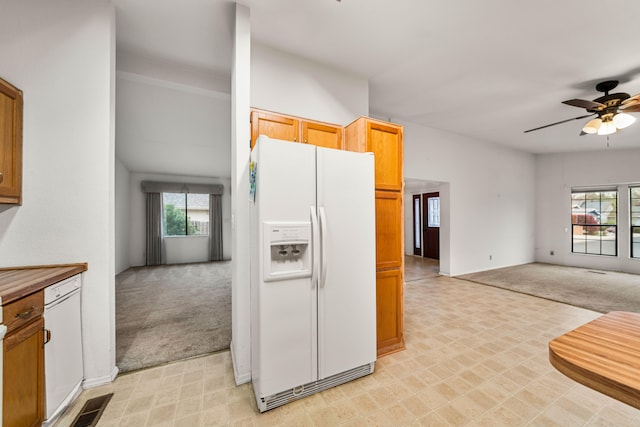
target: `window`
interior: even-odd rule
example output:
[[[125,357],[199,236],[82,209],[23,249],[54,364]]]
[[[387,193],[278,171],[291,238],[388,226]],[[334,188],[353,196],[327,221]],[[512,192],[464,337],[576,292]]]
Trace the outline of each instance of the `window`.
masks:
[[[617,193],[615,189],[599,191],[572,191],[571,199],[572,205],[571,217],[572,229],[572,252],[576,253],[617,256]]]
[[[428,227],[440,227],[440,197],[428,197]]]
[[[200,235],[209,235],[209,194],[181,193],[162,193],[163,209],[163,236]]]
[[[630,217],[631,255],[632,258],[640,258],[640,187],[630,187]]]
[[[414,234],[415,232],[414,241],[414,249],[420,250],[421,246],[421,235],[420,216],[421,212],[420,207],[420,195],[415,196],[415,194],[413,198],[414,202]]]

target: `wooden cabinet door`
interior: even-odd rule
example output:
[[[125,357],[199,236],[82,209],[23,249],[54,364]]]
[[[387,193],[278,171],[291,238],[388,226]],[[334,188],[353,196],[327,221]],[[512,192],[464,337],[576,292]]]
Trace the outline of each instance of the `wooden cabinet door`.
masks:
[[[367,126],[367,151],[373,152],[375,156],[375,169],[376,189],[385,190],[401,191],[403,180],[403,144],[402,127],[396,125],[377,122],[378,121],[368,121]]]
[[[40,316],[38,319],[4,337],[3,348],[3,426],[20,427],[31,427],[40,426],[44,418],[44,319]]]
[[[252,149],[259,135],[265,135],[271,138],[295,142],[299,142],[299,130],[300,124],[299,120],[293,117],[256,110],[251,111],[251,147]]]
[[[21,204],[22,179],[22,92],[4,80],[0,79],[0,203]]]
[[[322,147],[337,149],[342,149],[342,127],[316,122],[306,121],[302,121],[301,126],[302,142]]]
[[[396,269],[392,270],[380,271],[376,273],[377,318],[377,355],[381,356],[404,348],[404,338],[403,333],[404,329],[403,308],[403,279],[402,270]]]
[[[402,222],[403,218],[402,193],[381,191],[375,191],[376,221],[376,270],[395,268],[401,268],[403,259],[403,226]]]
[[[360,152],[373,152],[375,156],[375,178],[377,190],[402,191],[403,183],[403,130],[402,126],[365,117],[360,117],[344,128],[344,146],[346,150]]]

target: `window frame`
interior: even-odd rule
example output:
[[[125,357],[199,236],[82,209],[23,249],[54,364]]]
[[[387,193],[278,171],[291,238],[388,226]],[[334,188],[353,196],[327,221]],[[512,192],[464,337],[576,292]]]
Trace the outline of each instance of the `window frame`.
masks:
[[[637,230],[637,234],[640,235],[640,184],[629,185],[629,251],[630,249],[629,255],[631,259],[640,259],[640,236],[638,239],[638,253],[634,255],[634,230]],[[635,212],[634,211],[634,199],[637,204]],[[634,190],[637,190],[637,197],[634,197]]]
[[[194,237],[209,236],[210,232],[208,228],[206,233],[201,232],[197,233],[189,233],[189,224],[195,220],[190,220],[189,211],[189,195],[202,195],[210,198],[211,194],[199,193],[181,193],[166,191],[161,193],[162,211],[162,237]],[[178,195],[184,195],[184,205],[178,206],[172,203],[176,209],[182,210],[184,213],[184,234],[167,234],[166,215],[165,194]],[[210,215],[209,209],[209,199],[207,202],[207,215]]]
[[[608,187],[604,188],[591,188],[587,189],[579,188],[571,188],[571,254],[617,257],[619,253],[618,249],[619,239],[619,234],[618,230],[619,224],[619,215],[618,208],[619,192],[617,187]],[[607,219],[610,219],[612,212],[615,219],[615,224],[601,222],[603,211],[603,200],[611,200],[611,197],[603,197],[603,193],[614,193],[613,201],[615,210],[607,213]],[[584,212],[576,210],[574,194],[584,194]],[[612,240],[602,238],[613,236],[613,253],[608,253],[611,251],[603,251],[603,242]],[[589,201],[594,202],[597,200],[598,209],[596,210],[597,216],[592,213],[593,209],[589,210]],[[576,251],[576,243],[582,240],[584,243],[584,251]],[[597,243],[598,251],[593,250],[595,240]],[[593,218],[597,221],[594,224],[586,219]],[[598,194],[597,198],[593,197],[593,194]],[[578,236],[585,236],[583,240]],[[580,234],[575,233],[580,229]],[[609,231],[613,228],[613,232]]]

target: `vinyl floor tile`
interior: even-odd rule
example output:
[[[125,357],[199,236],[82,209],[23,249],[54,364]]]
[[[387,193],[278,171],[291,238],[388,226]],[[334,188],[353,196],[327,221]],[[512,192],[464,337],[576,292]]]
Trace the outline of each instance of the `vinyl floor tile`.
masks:
[[[587,388],[563,376],[548,363],[548,341],[599,316],[599,313],[501,289],[438,275],[436,262],[407,256],[405,298],[406,350],[380,358],[372,375],[260,414],[250,384],[235,386],[230,352],[224,351],[118,376],[112,384],[85,390],[58,423],[58,427],[67,427],[87,399],[106,393],[115,393],[99,422],[98,427],[123,426],[172,426],[491,426],[610,426],[623,427],[640,425],[640,411]]]

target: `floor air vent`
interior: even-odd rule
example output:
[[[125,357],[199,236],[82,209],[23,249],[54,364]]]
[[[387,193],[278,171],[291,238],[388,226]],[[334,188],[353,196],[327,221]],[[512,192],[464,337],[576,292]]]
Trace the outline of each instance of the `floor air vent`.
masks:
[[[91,427],[96,426],[105,408],[113,395],[113,393],[90,399],[85,403],[81,410],[72,423],[70,427]]]

